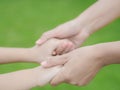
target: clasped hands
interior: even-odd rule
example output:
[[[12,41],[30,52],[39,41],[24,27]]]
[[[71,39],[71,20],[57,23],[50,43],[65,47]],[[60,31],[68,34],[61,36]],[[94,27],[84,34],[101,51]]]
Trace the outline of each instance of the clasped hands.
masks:
[[[119,18],[120,16],[120,10],[119,8],[120,2],[119,0],[115,0],[115,2],[114,2],[111,0],[100,0],[98,1],[92,5],[80,15],[74,19],[70,21],[60,25],[53,29],[49,31],[44,33],[40,39],[36,42],[39,46],[48,40],[54,38],[61,39],[65,39],[68,41],[65,43],[62,44],[64,45],[59,45],[53,52],[52,54],[57,56],[55,56],[50,58],[46,61],[41,63],[43,67],[47,68],[50,67],[58,65],[63,65],[63,67],[59,73],[52,79],[50,83],[53,85],[57,85],[61,83],[67,83],[75,85],[82,86],[88,84],[95,76],[100,69],[105,66],[111,64],[116,64],[120,63],[120,54],[119,56],[120,50],[120,41],[106,43],[98,44],[90,46],[82,47],[78,49],[76,48],[80,47],[83,42],[92,34],[97,31],[101,28],[105,26],[117,18]],[[107,14],[110,12],[112,12],[112,14]],[[115,10],[112,9],[115,8]],[[102,4],[102,9],[101,7]]]
[[[106,43],[97,44],[95,45],[82,47],[78,48],[86,39],[90,36],[91,32],[88,32],[89,30],[82,28],[79,31],[78,29],[75,23],[76,23],[75,21],[71,21],[57,27],[53,30],[47,32],[42,35],[42,36],[36,43],[39,45],[43,44],[43,43],[52,38],[66,39],[66,41],[62,44],[58,45],[58,47],[52,53],[54,56],[45,61],[42,62],[41,65],[46,68],[52,67],[58,65],[63,65],[62,69],[61,70],[51,81],[51,85],[57,85],[62,83],[66,83],[79,86],[87,85],[95,76],[100,69],[105,66],[111,64],[116,63],[120,63],[120,54],[119,56],[120,50],[120,46],[119,48],[120,43],[119,41]],[[74,32],[73,33],[71,29],[75,28]]]
[[[95,76],[100,69],[104,66],[109,65],[109,63],[108,62],[113,59],[109,59],[106,57],[109,57],[110,54],[107,52],[105,52],[107,48],[109,49],[114,44],[116,45],[118,43],[120,44],[120,42],[116,42],[117,43],[112,42],[110,43],[106,43],[100,44],[89,46],[82,47],[78,49],[76,49],[68,53],[60,55],[56,54],[56,56],[49,57],[46,61],[44,61],[41,63],[44,68],[47,68],[52,67],[58,65],[63,65],[62,69],[60,71],[51,81],[51,85],[57,85],[61,83],[66,83],[74,85],[81,86],[88,84]],[[68,47],[74,48],[74,45],[70,43],[70,42],[66,40],[66,41],[59,45],[62,45],[63,49],[61,48],[60,47],[61,51],[66,49]],[[53,52],[53,56],[55,52],[56,53],[57,53],[55,49]],[[71,50],[70,48],[69,50]],[[108,61],[106,60],[110,60]]]

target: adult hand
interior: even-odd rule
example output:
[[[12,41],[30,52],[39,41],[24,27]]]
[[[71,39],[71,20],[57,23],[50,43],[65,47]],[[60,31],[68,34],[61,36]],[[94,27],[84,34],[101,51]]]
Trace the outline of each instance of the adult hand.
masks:
[[[51,58],[45,62],[42,63],[42,66],[47,67],[51,67],[56,65],[60,65],[64,64],[64,67],[62,69],[57,75],[51,82],[52,85],[55,85],[59,84],[63,82],[67,83],[82,86],[80,85],[85,85],[91,81],[99,70],[104,66],[112,64],[120,64],[120,41],[115,41],[117,42],[113,42],[98,44],[96,45],[83,47],[75,50],[67,54],[66,54],[59,56],[55,56]]]
[[[82,85],[86,85],[87,83],[91,81],[96,74],[103,66],[102,59],[101,61],[102,57],[101,59],[102,56],[99,51],[95,52],[94,48],[91,46],[86,46],[88,47],[83,47],[79,49],[73,51],[67,54],[60,56],[56,56],[47,61],[47,65],[44,64],[44,67],[50,67],[55,65],[64,64],[65,64],[61,71],[57,74],[57,75],[51,82],[52,85],[57,85],[61,83],[67,83],[80,86]]]
[[[75,85],[82,86],[88,84],[95,76],[98,71],[102,68],[103,64],[102,65],[102,60],[98,60],[100,59],[98,53],[94,52],[95,51],[91,48],[93,47],[86,47],[79,49],[72,52],[64,56],[62,57],[64,58],[66,59],[62,59],[62,58],[58,60],[68,60],[68,62],[66,61],[67,62],[61,71],[61,72],[58,73],[58,74],[51,82],[52,85],[56,85],[62,83],[67,83]]]
[[[51,38],[68,39],[68,41],[72,41],[70,42],[72,43],[68,42],[68,43],[64,45],[59,45],[61,46],[54,51],[58,53],[56,54],[63,54],[67,52],[71,51],[71,47],[77,48],[78,47],[84,42],[89,35],[95,32],[101,28],[105,26],[117,18],[119,18],[120,16],[120,0],[115,0],[115,2],[112,1],[114,0],[100,0],[96,2],[83,12],[83,13],[73,20],[71,20],[71,21],[61,25],[50,31],[43,34],[41,38],[35,43],[40,44],[41,44],[45,42],[46,41]],[[109,13],[111,12],[111,14],[107,14]],[[101,6],[102,4],[102,8]]]
[[[86,31],[88,30],[84,30],[82,29],[82,25],[81,25],[76,21],[78,20],[73,20],[66,23],[61,25],[50,31],[44,33],[41,37],[36,43],[39,45],[43,44],[43,43],[52,38],[65,39],[69,40],[68,41],[68,42],[64,44],[59,46],[60,47],[55,50],[55,51],[57,54],[66,53],[74,49],[75,48],[79,47],[86,39],[89,35],[90,34]]]
[[[56,56],[47,61],[47,66],[44,65],[44,67],[50,67],[55,65],[64,64],[64,66],[61,70],[57,75],[51,82],[52,85],[57,85],[61,83],[67,83],[80,86],[88,84],[95,76],[98,71],[103,67],[102,57],[102,53],[101,55],[100,52],[94,49],[93,46],[86,46],[88,47],[83,47],[79,49],[73,51],[67,54],[60,56]]]

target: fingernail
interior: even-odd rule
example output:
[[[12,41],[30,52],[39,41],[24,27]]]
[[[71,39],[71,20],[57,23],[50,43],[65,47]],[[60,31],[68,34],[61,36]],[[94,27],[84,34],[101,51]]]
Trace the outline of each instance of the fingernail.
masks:
[[[46,62],[42,62],[41,65],[43,66],[47,66],[47,62],[45,61]]]
[[[36,41],[37,44],[42,44],[44,42],[41,40]]]
[[[53,55],[56,55],[56,52],[54,50]]]

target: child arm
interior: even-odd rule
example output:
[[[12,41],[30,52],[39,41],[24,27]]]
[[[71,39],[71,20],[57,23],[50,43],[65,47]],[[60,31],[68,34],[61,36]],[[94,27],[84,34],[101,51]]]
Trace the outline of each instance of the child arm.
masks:
[[[0,51],[0,63],[4,63],[17,62],[35,62],[40,63],[44,60],[46,60],[50,57],[52,56],[52,52],[60,45],[66,42],[67,41],[63,40],[52,39],[48,41],[47,42],[40,46],[35,46],[31,48],[2,48],[1,46]]]
[[[28,90],[32,87],[39,85],[41,86],[44,85],[50,81],[57,73],[61,68],[62,67],[55,67],[47,69],[45,69],[41,67],[37,67],[37,68],[30,69],[18,71],[6,74],[0,74],[0,90]],[[41,61],[48,59],[46,58],[52,57],[51,54],[53,51],[58,45],[63,43],[63,40],[52,39],[44,43],[44,45],[32,47],[33,48],[0,48],[0,63],[14,62],[21,61],[26,61],[39,62],[43,62]]]
[[[10,73],[5,74],[1,74],[0,77],[0,90],[28,90],[33,87],[38,85],[41,86],[42,86],[48,83],[57,73],[60,69],[60,67],[54,67],[47,69],[45,69],[39,66],[40,67],[38,67],[31,69],[23,70]]]
[[[25,61],[29,61],[30,53],[30,49],[28,48],[2,48],[1,46],[0,51],[0,63],[7,63],[12,62]]]

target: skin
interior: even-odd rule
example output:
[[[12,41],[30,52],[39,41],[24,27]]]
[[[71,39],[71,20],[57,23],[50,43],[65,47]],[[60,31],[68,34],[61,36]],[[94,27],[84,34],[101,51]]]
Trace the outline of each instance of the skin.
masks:
[[[112,64],[120,64],[120,41],[115,41],[117,42],[111,42],[107,43],[97,44],[96,45],[83,47],[70,52],[64,55],[54,57],[49,60],[47,60],[45,64],[43,66],[47,68],[52,66],[64,64],[64,66],[58,74],[52,79],[51,84],[52,85],[57,85],[62,83],[66,83],[75,85],[80,86],[86,85],[96,76],[97,72],[98,72],[105,66]]]
[[[66,63],[63,68],[62,70],[51,82],[52,85],[56,85],[61,83],[64,82],[72,84],[81,86],[86,84],[93,79],[93,78],[96,74],[103,66],[108,65],[114,63],[119,63],[120,58],[119,57],[120,50],[118,46],[119,44],[120,46],[119,42],[114,42],[116,43],[109,43],[97,45],[94,45],[94,47],[98,47],[93,49],[93,46],[81,48],[72,52],[69,53],[62,56],[57,56],[57,57],[50,60],[45,61],[47,62],[42,62],[42,65],[45,67],[49,67],[57,65]],[[67,22],[61,25],[60,25],[53,29],[49,31],[44,33],[42,36],[36,43],[39,45],[43,44],[43,43],[52,38],[55,38],[66,39],[69,41],[66,45],[60,46],[52,53],[55,55],[57,55],[66,53],[74,49],[79,47],[90,35],[99,30],[114,20],[120,17],[120,0],[110,0],[100,0],[98,1],[92,5],[87,9],[80,15],[74,19]],[[99,50],[102,53],[98,53]],[[88,53],[87,55],[85,54]],[[78,59],[81,58],[80,60]],[[81,65],[81,69],[80,67]]]
[[[41,86],[42,86],[48,83],[60,70],[61,69],[61,65],[59,66],[53,67],[48,69],[42,68],[44,67],[39,66],[35,68],[23,70],[18,71],[9,73],[1,74],[0,75],[0,90],[28,90],[33,87],[38,85]],[[61,44],[65,42],[65,40],[62,40],[52,39],[48,41],[47,42],[40,46],[35,46],[31,48],[0,48],[0,64],[14,62],[35,62],[39,63],[43,61],[44,60],[51,58],[49,57],[54,57],[51,54],[55,48],[57,48],[59,44]]]
[[[62,40],[52,39],[47,42],[40,46],[35,46],[31,48],[6,48],[0,47],[0,62],[1,64],[5,63],[16,62],[35,62],[40,63],[45,59],[50,59],[48,58],[52,56],[51,52],[52,53],[59,45],[61,45],[67,42],[66,40]]]
[[[39,41],[37,41],[37,44],[42,44],[48,40],[49,39],[53,38],[53,37],[62,39],[64,38],[68,40],[68,43],[63,45],[59,45],[59,47],[55,49],[53,53],[54,55],[59,54],[63,54],[74,49],[75,48],[79,47],[92,33],[103,27],[114,20],[120,16],[120,9],[119,4],[120,6],[120,1],[118,0],[109,0],[99,0],[93,5],[84,12],[78,17],[71,21],[61,25],[50,31],[44,34],[43,35]],[[96,53],[93,54],[89,56],[89,55],[86,57],[82,57],[84,56],[78,53],[82,50],[75,51],[77,52],[76,55],[74,54],[68,54],[68,57],[65,55],[66,57],[61,61],[67,64],[63,67],[61,71],[51,82],[54,85],[58,84],[62,82],[66,82],[77,85],[83,85],[90,81],[100,69],[102,67],[105,65],[108,65],[114,63],[119,63],[119,56],[118,54],[120,50],[119,51],[118,45],[119,43],[115,44],[115,46],[109,45],[111,46],[109,49],[108,46],[109,44],[106,45],[105,50],[107,47],[107,50],[102,52],[103,54],[104,52],[105,56],[104,58],[105,62],[104,63],[98,62],[96,61],[103,61],[103,59],[101,60],[100,58],[104,56],[99,56],[101,54],[95,55]],[[3,53],[0,53],[1,57],[0,55],[2,61],[0,63],[17,62],[21,60],[24,61],[30,61],[34,60],[33,62],[42,62],[40,61],[39,60],[37,56],[36,58],[38,52],[34,51],[32,52],[36,53],[35,56],[31,53],[30,55],[29,51],[31,51],[34,49],[29,49],[27,50],[23,48],[21,49],[10,49],[0,48],[1,50]],[[20,73],[26,76],[26,75],[29,76],[29,74],[35,73],[34,70],[27,71]],[[84,68],[82,70],[80,67],[80,71],[75,72],[73,76],[73,72],[80,66]],[[78,56],[81,55],[82,59],[86,61],[84,61],[81,61],[81,59],[79,63]],[[1,76],[3,77],[5,76],[6,82],[10,79],[6,79],[6,76],[10,75],[10,74]],[[88,48],[82,52],[85,51],[84,55],[88,52],[89,48]],[[17,78],[21,77],[19,76],[18,77],[15,75],[20,75],[21,74],[14,73],[13,73],[16,77]],[[29,84],[27,87],[27,89],[30,84],[32,87],[31,83],[26,82],[25,85]],[[9,84],[11,87],[11,84],[16,83],[13,80],[13,83],[10,82]],[[112,47],[117,48],[116,50],[110,48]],[[100,46],[103,47],[98,50],[100,50],[104,48],[101,44]],[[65,71],[67,70],[71,70],[67,73]],[[31,74],[30,76],[30,77],[26,79],[30,79],[32,81],[30,78],[31,78]],[[20,52],[22,51],[25,53],[24,54]],[[111,55],[112,54],[115,56],[111,57]],[[32,58],[31,60],[30,57],[27,57],[31,55],[31,59]],[[5,90],[6,87],[3,88],[3,90]],[[76,60],[75,63],[74,63],[74,59]],[[62,63],[59,61],[60,64],[64,64]],[[0,80],[1,81],[5,80],[2,78],[0,78],[4,80]],[[7,51],[9,52],[4,52],[2,51]],[[94,65],[90,63],[92,63],[96,64]],[[74,64],[75,67],[72,67],[73,65]],[[89,68],[90,70],[92,72],[89,72]],[[80,75],[81,75],[81,77],[77,77]],[[86,62],[88,63],[89,62],[86,66]],[[80,64],[83,63],[83,66]],[[87,76],[86,73],[89,73]],[[2,86],[6,86],[4,85],[2,84]],[[24,90],[23,88],[22,86],[22,90]],[[109,14],[107,13],[112,12]],[[88,16],[91,15],[91,17]],[[72,55],[73,55],[74,55],[73,58]],[[70,59],[69,59],[70,57],[72,58]],[[108,51],[110,52],[105,52]],[[43,53],[45,52],[40,52]],[[97,59],[95,58],[96,57],[97,57]],[[91,59],[92,61],[89,60]],[[114,61],[112,60],[115,59]],[[36,69],[39,70],[41,69]],[[102,8],[101,6],[102,4]],[[92,69],[91,67],[92,65]],[[10,86],[9,89],[10,90]]]
[[[58,67],[55,67],[47,69],[45,69],[39,66],[40,67],[38,67],[31,69],[22,70],[18,71],[5,74],[0,74],[0,90],[30,90],[30,88],[37,86],[43,86],[47,84],[60,70],[62,68]]]
[[[76,18],[65,23],[60,25],[53,29],[49,31],[44,33],[41,37],[36,43],[38,44],[36,45],[40,45],[42,44],[48,40],[52,38],[67,39],[68,41],[69,42],[62,45],[58,45],[60,46],[52,53],[55,55],[63,54],[68,52],[74,49],[79,47],[90,35],[99,30],[103,27],[105,26],[114,20],[120,17],[120,0],[114,0],[114,3],[113,0],[97,0],[96,3],[95,3],[92,5],[81,14],[77,17]]]

